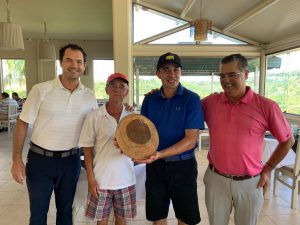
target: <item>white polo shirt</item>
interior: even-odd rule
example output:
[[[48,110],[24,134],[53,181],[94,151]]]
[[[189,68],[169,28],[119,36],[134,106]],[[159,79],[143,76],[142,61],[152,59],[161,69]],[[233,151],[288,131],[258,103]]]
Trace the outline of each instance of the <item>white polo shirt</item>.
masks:
[[[118,123],[112,116],[107,113],[105,105],[104,105],[88,114],[86,119],[80,136],[79,145],[81,147],[94,147],[93,152],[94,156],[93,163],[95,178],[101,189],[115,190],[127,187],[135,184],[136,181],[133,162],[130,158],[120,152],[120,149],[116,148],[114,144],[115,133]],[[124,105],[120,119],[132,113],[126,111]]]
[[[58,76],[56,79],[38,84],[33,86],[24,104],[19,118],[25,122],[30,124],[34,124],[31,141],[37,145],[49,150],[56,151],[67,150],[78,146],[79,137],[84,120],[87,114],[94,109],[97,108],[97,102],[93,92],[80,83],[76,89],[71,93],[70,91],[63,87]]]

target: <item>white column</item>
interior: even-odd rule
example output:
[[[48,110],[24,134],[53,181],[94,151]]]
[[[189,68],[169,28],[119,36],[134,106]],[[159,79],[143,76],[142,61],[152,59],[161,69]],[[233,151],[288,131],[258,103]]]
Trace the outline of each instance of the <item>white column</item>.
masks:
[[[112,3],[113,25],[113,47],[115,68],[115,72],[119,72],[124,74],[128,76],[129,80],[129,93],[126,100],[131,106],[133,103],[133,76],[132,50],[132,0],[113,0]]]
[[[266,58],[265,51],[261,51],[260,60],[260,69],[259,86],[259,94],[263,96],[265,95],[265,85],[266,71],[267,67],[266,66]]]

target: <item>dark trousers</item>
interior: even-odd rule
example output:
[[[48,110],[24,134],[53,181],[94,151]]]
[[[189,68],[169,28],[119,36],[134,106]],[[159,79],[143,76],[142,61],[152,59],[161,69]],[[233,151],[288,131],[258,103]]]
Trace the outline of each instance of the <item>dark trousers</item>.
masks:
[[[79,154],[63,158],[57,157],[49,157],[41,155],[31,151],[30,150],[27,157],[26,172],[26,179],[29,196],[30,206],[30,225],[47,225],[47,214],[49,209],[49,205],[52,193],[54,190],[57,211],[56,220],[56,225],[72,225],[72,208],[73,200],[80,171],[80,161]]]

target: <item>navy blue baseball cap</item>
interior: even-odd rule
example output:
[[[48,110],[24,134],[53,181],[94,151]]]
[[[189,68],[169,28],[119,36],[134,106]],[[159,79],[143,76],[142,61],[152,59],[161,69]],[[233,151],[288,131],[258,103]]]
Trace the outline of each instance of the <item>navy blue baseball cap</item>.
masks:
[[[166,64],[169,63],[173,63],[177,65],[182,68],[181,61],[178,55],[169,52],[165,54],[160,56],[158,61],[157,64],[157,70],[158,70]]]

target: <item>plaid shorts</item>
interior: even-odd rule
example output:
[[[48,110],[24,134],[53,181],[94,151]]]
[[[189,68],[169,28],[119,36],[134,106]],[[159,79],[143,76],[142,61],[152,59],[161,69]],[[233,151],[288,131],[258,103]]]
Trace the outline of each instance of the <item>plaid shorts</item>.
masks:
[[[100,221],[108,219],[112,207],[114,207],[115,214],[127,220],[132,220],[136,215],[136,194],[135,185],[126,188],[115,190],[105,190],[100,189],[99,197],[97,198],[93,197],[89,192],[88,197],[87,204],[85,212],[86,217],[95,220]]]

